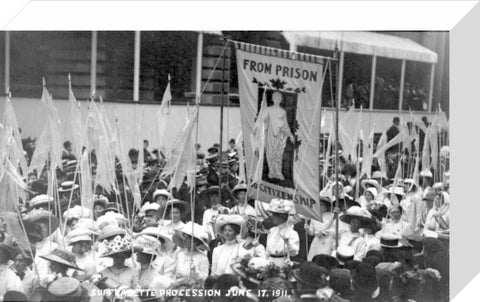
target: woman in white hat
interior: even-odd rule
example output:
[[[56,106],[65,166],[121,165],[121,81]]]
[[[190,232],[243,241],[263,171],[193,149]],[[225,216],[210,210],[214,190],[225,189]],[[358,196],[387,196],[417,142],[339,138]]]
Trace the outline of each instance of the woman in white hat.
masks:
[[[174,231],[180,229],[185,225],[181,218],[185,218],[190,212],[190,204],[184,201],[177,199],[171,199],[166,203],[165,212],[164,216],[171,220],[164,224],[165,229],[168,234],[172,235],[176,232]]]
[[[433,207],[427,215],[426,222],[425,226],[427,230],[439,233],[448,233],[449,229],[449,209],[450,207],[449,194],[445,192],[435,194],[433,201]]]
[[[152,264],[152,265],[159,274],[168,277],[172,277],[175,267],[175,261],[173,251],[174,244],[172,240],[172,236],[166,232],[166,230],[162,227],[147,227],[139,234],[136,236],[148,236],[158,240],[160,244],[160,248],[156,250],[156,257]]]
[[[138,269],[138,282],[137,286],[144,289],[148,289],[154,279],[160,276],[158,272],[152,264],[155,260],[157,256],[160,249],[161,245],[160,241],[150,236],[143,234],[138,234],[134,241],[134,245],[140,250],[136,254],[136,258],[140,266]]]
[[[365,209],[358,206],[351,206],[347,211],[347,212],[339,217],[340,220],[349,225],[349,230],[341,234],[339,241],[339,245],[345,245],[353,248],[354,252],[354,260],[361,261],[364,257],[366,253],[367,244],[365,239],[361,233],[360,234],[360,229],[364,227],[369,226],[371,222],[371,214]]]
[[[378,194],[378,190],[374,187],[369,187],[365,189],[363,195],[358,199],[358,203],[362,206],[360,207],[367,209],[370,204],[376,201],[376,198]]]
[[[7,291],[19,291],[23,292],[22,282],[18,276],[10,269],[11,263],[10,261],[15,258],[14,241],[12,237],[8,234],[4,234],[4,240],[0,244],[0,300],[3,301],[3,297]]]
[[[256,216],[256,212],[254,208],[247,203],[246,192],[247,194],[247,185],[245,184],[238,184],[232,189],[232,194],[236,200],[237,201],[237,205],[233,207],[230,211],[232,214],[238,214],[244,216]]]
[[[323,222],[314,219],[310,220],[310,223],[305,223],[305,228],[310,236],[314,236],[307,257],[307,261],[311,261],[315,255],[322,254],[326,254],[330,255],[334,247],[334,236],[335,232],[334,225],[334,215],[332,211],[332,204],[329,198],[321,197],[320,200],[320,210],[322,214],[322,218]]]
[[[76,278],[80,280],[80,281],[90,279],[90,277],[97,273],[96,267],[96,263],[94,258],[90,257],[89,251],[91,251],[92,241],[91,235],[88,230],[82,229],[74,229],[68,234],[67,239],[69,246],[71,246],[71,251],[75,256],[76,265],[84,271],[77,273]]]
[[[175,236],[181,236],[183,248],[178,250],[175,256],[175,263],[174,278],[177,282],[181,282],[195,280],[203,282],[208,276],[210,264],[205,251],[209,249],[208,245],[209,235],[202,226],[188,221],[181,229],[177,230]]]
[[[391,219],[383,226],[381,231],[376,234],[379,239],[382,234],[392,234],[396,236],[401,237],[411,231],[411,225],[402,218],[403,213],[404,211],[402,206],[399,205],[395,206],[389,207],[388,216]]]
[[[222,245],[218,246],[213,249],[211,275],[216,275],[229,274],[233,272],[231,265],[248,253],[242,246],[242,242],[237,239],[237,236],[246,231],[246,224],[244,218],[239,215],[220,215],[216,221],[215,228],[217,232],[222,234],[225,241]]]
[[[272,199],[267,210],[271,216],[270,218],[275,226],[271,228],[267,237],[266,250],[269,256],[270,261],[274,262],[277,266],[284,266],[286,261],[290,256],[294,257],[298,254],[300,247],[300,242],[298,233],[293,229],[293,225],[290,224],[288,220],[290,215],[295,214],[295,206],[292,200]]]

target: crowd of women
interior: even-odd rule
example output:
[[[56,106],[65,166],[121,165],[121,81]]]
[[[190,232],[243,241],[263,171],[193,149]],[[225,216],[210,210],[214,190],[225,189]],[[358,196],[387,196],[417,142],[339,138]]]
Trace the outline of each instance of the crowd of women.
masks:
[[[222,301],[449,301],[449,269],[448,265],[449,209],[450,204],[448,182],[434,183],[431,171],[422,172],[418,181],[411,179],[389,179],[379,171],[372,171],[372,178],[358,179],[359,185],[338,166],[339,176],[329,172],[320,193],[321,221],[298,215],[293,201],[278,199],[265,203],[247,198],[247,185],[239,180],[239,163],[233,142],[228,151],[220,152],[219,146],[209,147],[207,156],[198,152],[198,168],[195,188],[192,192],[185,182],[181,188],[168,191],[169,176],[161,173],[164,160],[145,149],[145,176],[141,187],[142,203],[140,209],[133,206],[132,192],[124,182],[121,166],[117,165],[117,186],[113,188],[96,187],[94,197],[87,205],[82,198],[76,159],[71,153],[69,143],[65,144],[63,166],[56,171],[55,194],[49,193],[49,169],[45,169],[39,176],[32,174],[27,178],[28,191],[17,212],[1,212],[0,275],[0,298],[6,301],[189,301],[197,300]],[[169,295],[167,289],[192,289],[219,290],[223,293],[251,289],[246,295],[189,297],[181,294]],[[145,289],[132,296],[121,294],[129,290]],[[358,199],[354,201],[354,187],[359,187]],[[138,151],[129,153],[133,162]]]

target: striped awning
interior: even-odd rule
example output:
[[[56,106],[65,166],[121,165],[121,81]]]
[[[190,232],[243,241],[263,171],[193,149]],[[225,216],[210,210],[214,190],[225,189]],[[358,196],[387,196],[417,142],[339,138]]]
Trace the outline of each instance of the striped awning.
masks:
[[[303,32],[286,31],[281,33],[290,45],[311,47],[333,51],[336,49],[343,50],[344,52],[398,59],[431,63],[437,63],[437,54],[433,51],[409,39],[390,35],[371,32],[354,31],[348,32],[333,31],[325,32],[319,32],[315,31]]]

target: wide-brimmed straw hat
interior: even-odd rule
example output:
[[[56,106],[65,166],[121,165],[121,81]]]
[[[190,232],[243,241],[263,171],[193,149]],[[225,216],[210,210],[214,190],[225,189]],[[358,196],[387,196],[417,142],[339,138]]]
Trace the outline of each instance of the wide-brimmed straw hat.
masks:
[[[367,189],[367,185],[370,186],[374,187],[377,191],[381,191],[381,187],[379,183],[376,180],[372,179],[364,179],[366,180],[362,180],[361,183],[362,188],[366,190]]]
[[[267,211],[272,213],[285,214],[294,214],[296,213],[295,209],[295,205],[293,201],[284,199],[272,199],[268,205]]]
[[[140,233],[136,235],[136,237],[141,236],[150,236],[160,241],[161,245],[161,249],[168,251],[172,250],[174,246],[173,239],[172,241],[172,236],[168,234],[166,230],[162,227],[145,227],[147,228],[143,229]]]
[[[153,211],[157,212],[159,210],[160,206],[159,204],[154,202],[150,203],[151,202],[147,202],[141,207],[140,212],[140,213],[144,215],[145,214],[149,211]]]
[[[59,189],[58,190],[59,193],[70,192],[70,191],[79,189],[79,185],[74,183],[73,181],[65,181],[63,182],[62,182]]]
[[[74,219],[87,218],[91,218],[92,216],[92,212],[88,208],[80,206],[81,205],[75,205],[75,206],[71,208],[64,212],[63,217],[67,220]]]
[[[339,217],[341,221],[346,222],[344,223],[350,224],[351,220],[354,218],[356,218],[360,220],[360,227],[367,226],[368,226],[372,223],[371,214],[366,209],[356,206],[351,206],[347,211],[347,212]]]
[[[82,270],[77,265],[75,261],[75,256],[74,254],[64,250],[58,249],[54,249],[52,252],[46,255],[38,256],[48,261],[57,263],[76,270]]]
[[[50,203],[50,208],[53,208],[53,198],[45,194],[41,194],[36,196],[29,201],[29,204],[30,208],[41,208],[48,209]]]
[[[241,235],[245,234],[248,229],[247,228],[246,222],[243,216],[234,214],[229,214],[225,215],[220,215],[216,218],[215,225],[215,232],[220,233],[222,228],[227,224],[231,224],[235,225],[239,227],[239,234]]]
[[[47,227],[48,235],[52,234],[57,229],[59,225],[59,221],[57,217],[50,212],[41,208],[37,209],[34,209],[27,213],[23,218],[26,222],[34,224],[41,223],[45,223]]]
[[[161,249],[161,242],[153,237],[148,235],[140,234],[140,236],[137,235],[133,243],[135,248],[136,247],[138,248],[136,249],[141,249],[141,253],[152,255],[158,255],[158,254]]]
[[[87,241],[92,242],[91,234],[88,230],[79,228],[71,231],[70,231],[66,237],[68,244],[71,245],[75,243],[83,241]]]
[[[207,232],[204,227],[198,224],[190,222],[185,223],[181,229],[175,230],[176,233],[189,235],[199,240],[203,244],[200,246],[196,248],[198,248],[202,249],[209,250],[209,245],[210,238]]]
[[[380,239],[380,245],[385,248],[398,248],[402,247],[402,243],[400,241],[401,238],[398,236],[391,234],[382,234],[381,238]]]
[[[80,298],[82,295],[82,288],[79,281],[77,279],[70,277],[62,277],[49,284],[48,289],[48,293],[49,293],[57,298],[63,298],[67,301],[73,298]]]
[[[172,198],[172,196],[167,190],[163,189],[158,189],[154,191],[153,196],[153,201],[155,201],[156,197],[160,196],[164,196],[168,199]]]
[[[395,186],[394,188],[393,186],[389,189],[389,193],[392,194],[399,195],[403,197],[405,196],[405,193],[403,187]]]
[[[190,204],[187,202],[182,200],[176,199],[172,199],[166,202],[165,211],[167,212],[173,207],[178,207],[182,208],[182,218],[186,217],[190,212]]]
[[[119,235],[121,236],[125,236],[126,235],[126,231],[123,229],[114,224],[109,224],[104,227],[101,230],[99,234],[98,240],[101,241],[108,238]]]
[[[244,190],[242,191],[246,191],[248,190],[248,186],[246,184],[242,183],[241,184],[237,184],[233,189],[232,191],[232,195],[236,197],[237,192]]]

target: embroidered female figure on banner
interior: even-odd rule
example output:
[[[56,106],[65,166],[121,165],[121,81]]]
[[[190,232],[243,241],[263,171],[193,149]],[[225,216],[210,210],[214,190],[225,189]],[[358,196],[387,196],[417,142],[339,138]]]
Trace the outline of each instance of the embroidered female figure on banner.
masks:
[[[265,116],[266,128],[266,143],[265,145],[268,168],[269,172],[268,177],[272,179],[278,179],[283,180],[285,179],[282,173],[283,156],[288,138],[293,144],[295,141],[294,137],[290,129],[287,119],[287,113],[280,105],[283,95],[276,90],[272,95],[273,105],[266,108]]]

